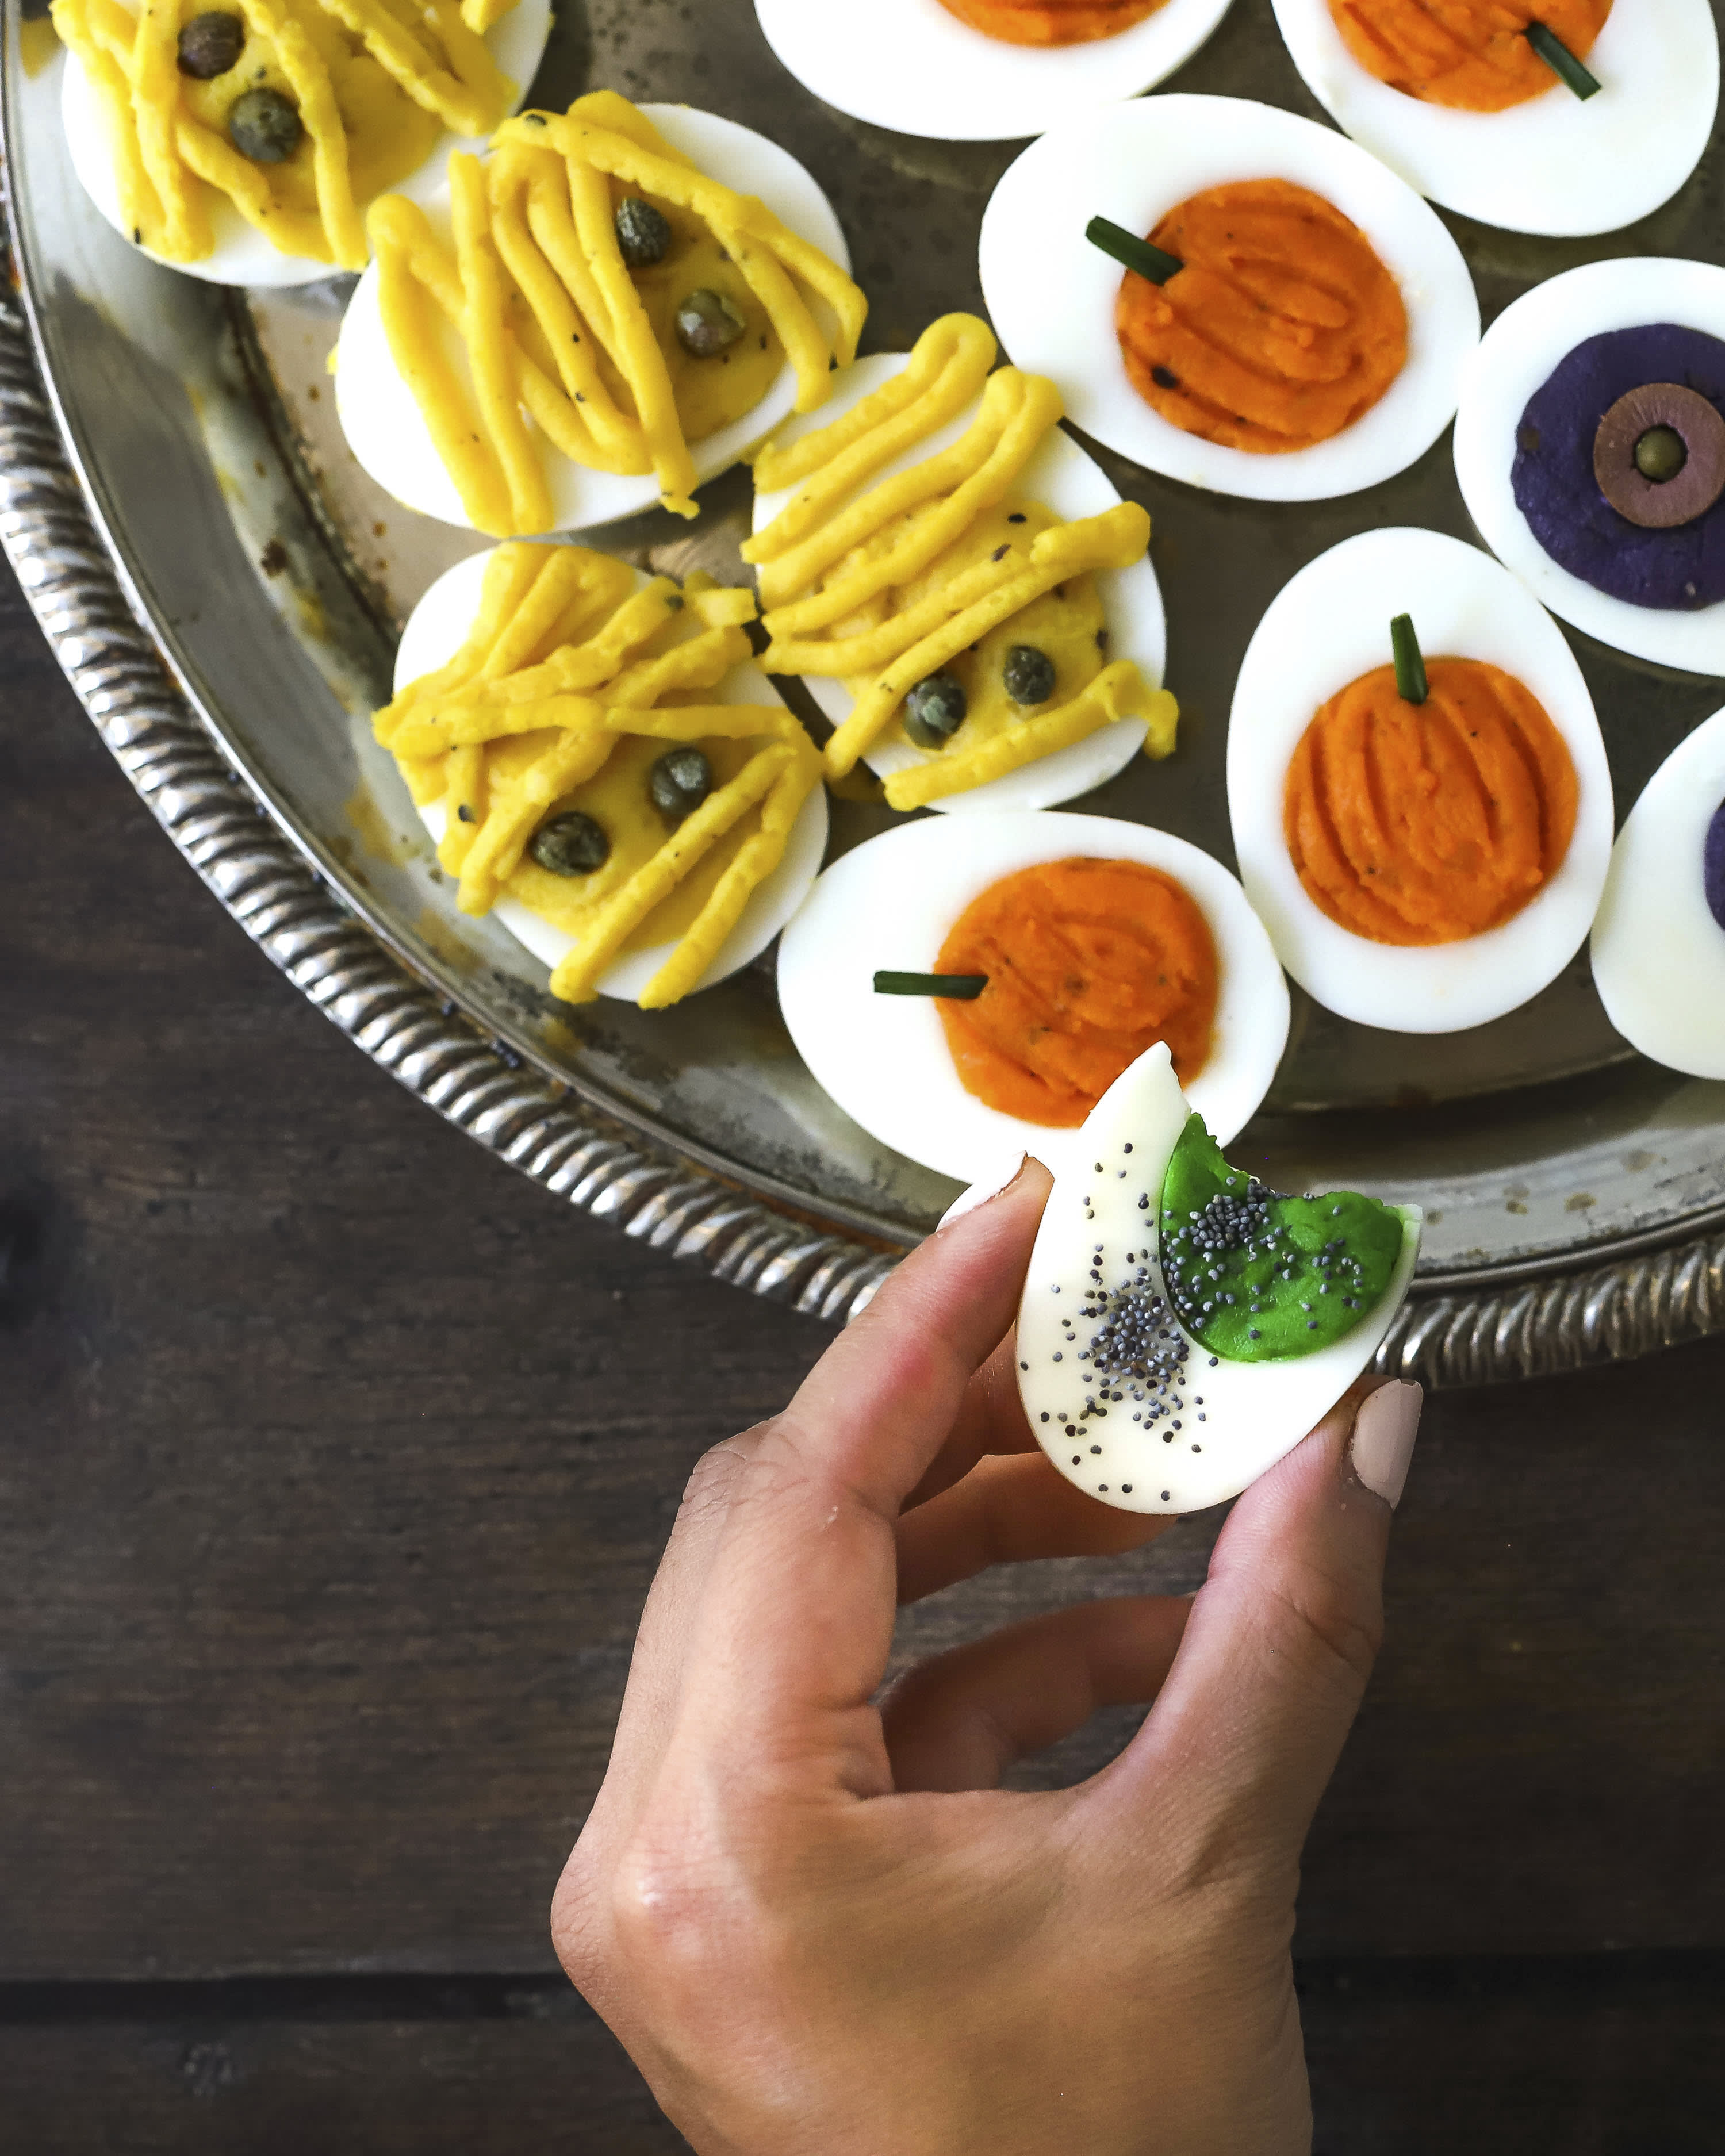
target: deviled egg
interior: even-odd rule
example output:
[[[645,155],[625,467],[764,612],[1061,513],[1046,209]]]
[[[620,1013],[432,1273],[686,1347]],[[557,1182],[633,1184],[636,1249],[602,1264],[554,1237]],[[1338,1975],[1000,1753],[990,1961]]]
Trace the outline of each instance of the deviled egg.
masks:
[[[1052,378],[1076,426],[1152,470],[1214,491],[1260,500],[1305,501],[1351,493],[1399,472],[1430,447],[1455,412],[1464,361],[1479,337],[1479,311],[1466,264],[1440,219],[1406,183],[1345,138],[1292,114],[1247,100],[1172,94],[1101,110],[1063,125],[1030,146],[1002,177],[983,219],[980,268],[989,312],[1014,362]]]
[[[778,963],[780,1006],[794,1044],[817,1081],[858,1123],[907,1157],[967,1183],[1025,1148],[1056,1167],[1081,1149],[1083,1118],[1121,1070],[1156,1039],[1172,1042],[1193,1100],[1219,1133],[1234,1136],[1263,1100],[1286,1043],[1289,996],[1270,942],[1235,880],[1210,855],[1172,834],[1138,824],[1067,812],[1012,813],[914,821],[868,840],[828,868],[781,940]]]
[[[592,875],[604,870],[639,872],[701,807],[747,745],[619,734],[590,782],[563,788],[536,805],[536,834],[523,853],[524,867],[491,897],[487,909],[556,977],[580,951],[582,938],[553,917],[564,901],[579,904]],[[691,867],[679,863],[655,905],[591,984],[599,995],[639,1002],[677,961],[682,943],[726,879],[747,874],[743,853],[772,809],[770,802],[746,813]],[[820,870],[829,822],[813,748],[803,740],[801,799],[768,873],[756,876],[746,901],[705,964],[678,995],[715,985],[757,957],[803,901]],[[396,657],[396,696],[454,660],[479,621],[495,548],[465,559],[434,581],[411,613]],[[767,679],[744,657],[713,685],[675,689],[676,654],[703,633],[699,609],[681,605],[667,628],[640,645],[674,686],[665,703],[668,719],[691,702],[770,709],[790,739],[801,736]],[[612,683],[594,683],[591,696],[638,705],[648,675],[619,628],[614,625],[595,672],[612,667]],[[415,784],[416,805],[427,829],[440,842],[449,828],[449,802],[439,773],[429,786]],[[531,716],[573,726],[590,716],[574,711],[575,696],[549,687]],[[616,562],[615,590],[639,597],[652,580]],[[574,558],[583,549],[521,549],[520,552]],[[707,770],[687,772],[678,762],[692,747]],[[529,750],[542,747],[547,734],[516,735]],[[634,665],[634,685],[617,679],[624,665]]]
[[[1295,64],[1314,95],[1348,135],[1431,200],[1491,225],[1554,237],[1613,231],[1648,215],[1672,195],[1694,170],[1709,140],[1718,93],[1718,43],[1709,0],[1476,0],[1436,13],[1410,0],[1274,0],[1277,20]]]
[[[1204,43],[1226,12],[1230,0],[881,0],[865,9],[835,0],[755,0],[761,28],[780,61],[809,91],[845,114],[901,133],[949,141],[1006,140],[1034,134],[1097,103],[1136,95],[1173,72]]]
[[[1599,640],[1637,656],[1702,674],[1725,675],[1725,268],[1656,257],[1592,263],[1552,278],[1516,300],[1494,321],[1467,367],[1455,432],[1455,470],[1468,509],[1485,542],[1551,611]]]
[[[1363,533],[1320,555],[1284,587],[1253,634],[1237,680],[1228,743],[1229,803],[1242,882],[1285,967],[1321,1004],[1363,1025],[1413,1034],[1449,1032],[1484,1024],[1521,1005],[1554,978],[1584,941],[1605,880],[1613,832],[1612,784],[1587,685],[1560,630],[1516,579],[1479,550],[1428,530],[1394,529]]]
[[[1592,935],[1591,959],[1594,982],[1612,1024],[1642,1054],[1666,1066],[1702,1078],[1725,1080],[1725,711],[1722,710],[1692,732],[1656,771],[1630,811],[1619,835]]]
[[[481,33],[467,27],[472,5],[437,27],[429,17],[408,27],[386,17],[389,34],[351,33],[343,14],[311,0],[294,20],[300,38],[286,44],[244,13],[179,0],[166,14],[117,0],[55,0],[54,19],[67,47],[61,90],[63,123],[74,172],[105,222],[153,260],[208,282],[245,286],[287,288],[364,267],[366,205],[388,190],[424,203],[443,186],[451,154],[480,148],[492,127],[520,105],[547,47],[551,0],[521,0],[483,10]],[[131,86],[114,55],[115,38],[133,36]],[[187,136],[196,146],[195,165],[183,153]]]
[[[1032,1431],[1049,1459],[1076,1486],[1117,1508],[1144,1513],[1193,1512],[1234,1496],[1301,1440],[1372,1362],[1409,1290],[1420,1246],[1421,1213],[1352,1192],[1292,1197],[1229,1168],[1158,1045],[1132,1064],[1100,1101],[1059,1168],[1029,1261],[1015,1336],[1020,1394]]]

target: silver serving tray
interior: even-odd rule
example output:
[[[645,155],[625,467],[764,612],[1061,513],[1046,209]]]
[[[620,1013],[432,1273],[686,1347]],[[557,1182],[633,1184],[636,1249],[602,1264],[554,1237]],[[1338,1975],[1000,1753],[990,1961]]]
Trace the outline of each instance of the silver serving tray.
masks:
[[[769,959],[667,1014],[552,1001],[542,970],[495,924],[462,917],[367,716],[385,696],[398,621],[438,571],[483,542],[402,511],[367,483],[340,441],[323,367],[346,294],[341,283],[247,299],[150,265],[100,223],[73,180],[59,128],[56,64],[40,68],[42,32],[8,9],[1,99],[15,295],[0,304],[0,536],[75,690],[128,776],[219,899],[297,985],[373,1058],[450,1120],[569,1200],[742,1286],[838,1321],[855,1312],[951,1199],[953,1186],[876,1144],[813,1085],[778,1019]],[[1422,1199],[1429,1225],[1420,1280],[1380,1361],[1437,1383],[1476,1383],[1630,1355],[1725,1326],[1725,1086],[1687,1081],[1636,1058],[1605,1024],[1582,957],[1537,1000],[1500,1023],[1461,1035],[1416,1040],[1343,1024],[1300,997],[1283,1071],[1238,1151],[1283,1188],[1358,1187]],[[902,347],[938,311],[981,305],[973,261],[981,207],[1017,146],[927,143],[842,119],[802,92],[765,48],[749,0],[706,0],[675,13],[639,0],[565,0],[533,100],[559,107],[589,85],[706,105],[770,133],[807,162],[839,208],[872,308],[865,349]],[[1167,824],[1231,860],[1222,776],[1224,721],[1240,655],[1265,605],[1296,567],[1348,534],[1409,522],[1471,536],[1444,440],[1408,474],[1345,501],[1290,506],[1241,504],[1163,482],[1099,451],[1124,492],[1149,506],[1171,627],[1169,680],[1183,700],[1182,746],[1170,764],[1132,769],[1083,805]],[[1725,258],[1725,156],[1716,149],[1676,200],[1643,225],[1596,242],[1539,242],[1448,218],[1471,264],[1487,319],[1534,281],[1581,261],[1628,252]],[[1600,713],[1624,808],[1669,748],[1725,696],[1721,685],[1628,660],[1571,633]],[[1266,0],[1238,0],[1219,33],[1177,80],[1178,88],[1256,96],[1322,119],[1286,59]],[[737,582],[748,480],[737,472],[708,487],[696,526],[654,513],[598,536],[598,544],[677,572],[701,564]],[[853,845],[890,818],[835,803],[834,846]]]

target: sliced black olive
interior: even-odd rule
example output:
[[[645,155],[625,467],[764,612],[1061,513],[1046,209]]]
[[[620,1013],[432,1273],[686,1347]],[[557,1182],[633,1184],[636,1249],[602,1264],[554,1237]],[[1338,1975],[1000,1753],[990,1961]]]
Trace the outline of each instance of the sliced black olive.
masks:
[[[244,93],[228,110],[228,131],[234,147],[251,162],[261,164],[279,164],[291,157],[303,138],[304,128],[297,109],[287,97],[274,89],[261,86]]]
[[[1039,705],[1048,701],[1054,694],[1056,679],[1055,665],[1044,652],[1034,647],[1020,644],[1011,647],[1005,658],[1003,679],[1007,695],[1015,704],[1024,706]]]
[[[962,685],[952,674],[937,673],[916,684],[908,692],[905,704],[904,729],[913,743],[927,749],[938,749],[956,733],[967,716],[968,701]]]
[[[239,60],[246,38],[244,21],[239,14],[214,9],[197,15],[182,27],[177,38],[177,68],[182,74],[199,80],[211,80],[229,71]]]
[[[1633,454],[1635,465],[1643,477],[1655,483],[1666,483],[1676,476],[1687,461],[1688,450],[1681,435],[1667,424],[1649,428],[1635,442]]]
[[[1630,523],[1645,529],[1671,529],[1693,521],[1712,506],[1725,490],[1725,417],[1709,399],[1685,385],[1659,382],[1629,390],[1607,410],[1599,424],[1594,440],[1593,466],[1596,481],[1609,503]]]
[[[651,767],[649,783],[649,796],[656,809],[671,823],[679,824],[705,802],[712,788],[712,769],[707,756],[698,748],[685,745],[665,752]]]
[[[535,834],[530,845],[531,856],[540,867],[557,876],[572,876],[591,874],[604,865],[611,850],[611,841],[603,825],[583,812],[570,809],[551,818]]]
[[[670,223],[657,208],[641,198],[624,198],[616,208],[614,223],[619,247],[625,264],[632,270],[648,269],[661,262],[670,247],[673,235]]]
[[[705,357],[716,355],[735,342],[746,331],[747,323],[726,296],[708,288],[699,288],[687,295],[678,308],[675,321],[676,334],[681,345],[692,357]]]

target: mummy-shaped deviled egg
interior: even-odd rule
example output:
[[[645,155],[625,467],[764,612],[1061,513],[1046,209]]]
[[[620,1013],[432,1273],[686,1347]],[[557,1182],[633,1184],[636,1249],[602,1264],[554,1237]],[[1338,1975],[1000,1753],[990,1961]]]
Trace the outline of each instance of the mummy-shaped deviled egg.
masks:
[[[386,197],[369,219],[377,259],[360,281],[343,322],[336,358],[336,408],[349,444],[372,478],[409,508],[501,536],[585,529],[663,503],[692,517],[694,488],[732,466],[789,414],[819,405],[854,353],[867,305],[850,277],[845,239],[826,197],[798,161],[752,130],[687,106],[632,105],[613,92],[581,98],[566,115],[530,113],[500,129],[487,160],[454,159],[449,192],[425,208]]]
[[[803,901],[819,872],[828,829],[816,751],[752,661],[742,624],[753,617],[752,597],[691,578],[683,589],[585,549],[513,544],[468,558],[437,579],[411,614],[397,656],[394,701],[377,718],[378,737],[395,756],[466,912],[490,912],[552,971],[552,993],[577,1002],[599,993],[656,1008],[722,980],[757,957]]]
[[[1059,428],[1060,398],[1050,383],[1009,368],[990,374],[996,342],[979,319],[952,315],[933,323],[911,355],[873,355],[850,368],[822,410],[786,425],[756,463],[755,535],[743,552],[758,568],[770,672],[800,673],[836,730],[825,753],[829,778],[841,781],[860,759],[886,780],[890,806],[965,811],[1047,808],[1094,789],[1139,752],[1163,757],[1173,748],[1178,706],[1160,685],[1166,631],[1159,586],[1147,553],[1149,520]]]
[[[1594,978],[1610,1021],[1642,1054],[1671,1068],[1707,1079],[1725,1079],[1725,711],[1722,710],[1691,733],[1656,771],[1632,808],[1619,836],[1590,943]]]
[[[1077,1487],[1114,1507],[1146,1513],[1192,1512],[1234,1496],[1301,1440],[1370,1363],[1407,1293],[1419,1250],[1420,1213],[1348,1192],[1310,1198],[1278,1194],[1227,1166],[1176,1081],[1166,1047],[1153,1047],[1126,1070],[1099,1102],[1057,1173],[1029,1262],[1016,1333],[1019,1389],[1031,1429],[1050,1460]]]
[[[1332,130],[1249,100],[1171,94],[1100,110],[1051,131],[1024,151],[1000,180],[983,218],[979,267],[990,314],[1013,362],[1054,380],[1076,426],[1151,470],[1215,491],[1260,500],[1309,500],[1351,493],[1398,473],[1430,448],[1455,413],[1464,361],[1479,337],[1479,311],[1466,264],[1440,219],[1404,182]]]
[[[1684,183],[1707,146],[1718,96],[1718,44],[1709,0],[1465,0],[1437,12],[1410,0],[1274,0],[1279,23],[1294,61],[1310,88],[1346,132],[1428,198],[1489,224],[1538,234],[1574,235],[1615,230],[1649,214]]]
[[[1725,675],[1725,268],[1686,260],[1638,258],[1594,262],[1552,278],[1512,303],[1493,323],[1467,367],[1453,441],[1456,475],[1469,511],[1485,542],[1553,613],[1620,651],[1700,673]]]
[[[1483,1024],[1519,1006],[1553,980],[1585,940],[1609,866],[1614,814],[1609,766],[1589,692],[1560,630],[1516,579],[1478,549],[1421,529],[1363,533],[1320,556],[1284,587],[1255,632],[1237,680],[1228,743],[1229,802],[1242,881],[1286,968],[1320,1004],[1364,1025],[1409,1033],[1448,1032]],[[1408,668],[1424,653],[1418,679],[1405,679],[1391,625],[1402,615],[1412,622]]]
[[[523,97],[547,46],[551,0],[475,0],[435,13],[388,5],[357,8],[347,0],[293,0],[271,9],[208,7],[189,0],[136,8],[127,0],[55,0],[53,14],[67,50],[62,87],[62,117],[74,174],[106,222],[153,259],[209,282],[259,287],[290,287],[363,267],[368,254],[363,218],[369,202],[390,190],[424,203],[437,193],[456,150],[475,150]]]
[[[817,1081],[857,1122],[911,1159],[970,1183],[1027,1147],[1055,1166],[1072,1154],[1086,1115],[1124,1066],[1158,1038],[1171,1044],[1194,1101],[1218,1131],[1230,1137],[1253,1114],[1271,1081],[1286,1040],[1288,993],[1268,940],[1232,875],[1195,845],[1148,827],[1066,812],[1014,813],[917,820],[868,840],[829,868],[782,938],[778,963],[780,1006],[794,1044]],[[952,994],[926,993],[956,979]]]
[[[1173,73],[1206,40],[1226,12],[1230,0],[880,0],[864,9],[839,0],[755,0],[762,28],[780,60],[814,95],[854,117],[903,133],[949,141],[1006,140],[1034,134],[1098,103],[1135,95]]]

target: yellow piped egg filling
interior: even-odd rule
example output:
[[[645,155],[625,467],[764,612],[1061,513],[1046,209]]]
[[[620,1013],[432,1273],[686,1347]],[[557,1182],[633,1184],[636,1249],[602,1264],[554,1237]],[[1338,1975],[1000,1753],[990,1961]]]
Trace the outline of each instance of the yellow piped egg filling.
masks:
[[[638,998],[647,1009],[676,1002],[700,982],[755,891],[776,869],[793,824],[820,774],[817,751],[785,708],[714,703],[705,696],[752,653],[742,624],[754,616],[753,598],[696,574],[682,588],[660,577],[638,592],[628,565],[585,549],[514,543],[498,548],[486,567],[480,613],[461,650],[444,666],[411,681],[374,720],[419,806],[440,801],[447,814],[439,865],[458,880],[461,910],[483,915],[506,893],[575,941],[552,975],[552,993],[571,1003],[592,999],[600,978],[619,955],[671,942],[675,948]],[[655,769],[670,753],[697,749],[704,764],[702,790],[670,813],[655,797]],[[557,843],[571,820],[588,854],[573,858]]]

